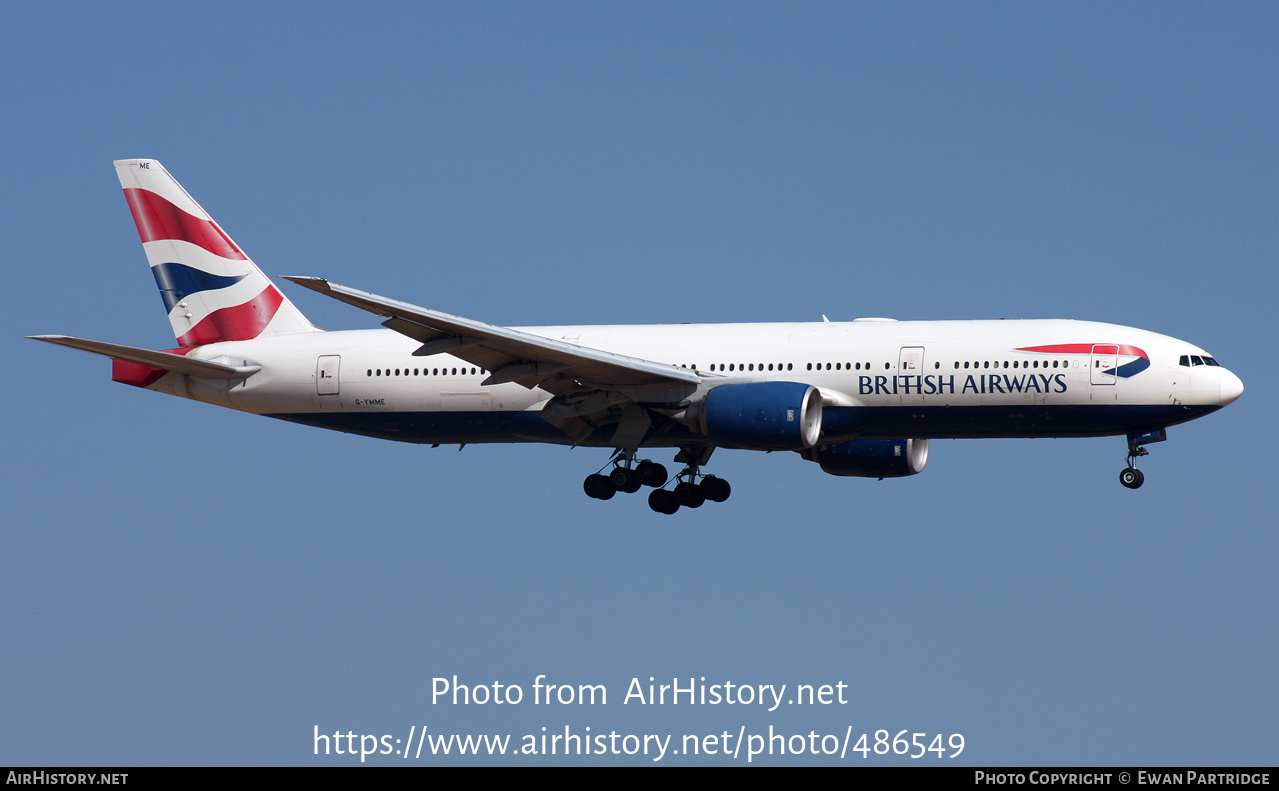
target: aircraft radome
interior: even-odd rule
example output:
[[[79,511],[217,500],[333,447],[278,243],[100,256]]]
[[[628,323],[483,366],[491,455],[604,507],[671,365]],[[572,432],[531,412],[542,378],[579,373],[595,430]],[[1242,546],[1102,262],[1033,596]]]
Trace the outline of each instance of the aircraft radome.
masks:
[[[322,331],[311,324],[156,160],[134,159],[114,163],[176,338],[176,348],[156,351],[56,335],[34,338],[111,357],[113,381],[307,425],[410,443],[442,444],[540,442],[614,449],[607,471],[586,477],[585,493],[600,500],[650,487],[649,505],[663,514],[729,497],[727,481],[701,472],[716,448],[797,452],[831,475],[878,478],[914,475],[925,467],[932,438],[981,438],[1126,436],[1127,462],[1120,475],[1122,485],[1135,489],[1144,481],[1133,461],[1147,453],[1145,445],[1166,439],[1166,428],[1212,413],[1241,396],[1242,382],[1204,350],[1182,340],[1125,326],[1074,320],[904,321],[875,318],[851,322],[501,327],[348,288],[317,277],[289,277],[294,283],[384,318],[381,329]],[[677,475],[641,453],[676,448]]]

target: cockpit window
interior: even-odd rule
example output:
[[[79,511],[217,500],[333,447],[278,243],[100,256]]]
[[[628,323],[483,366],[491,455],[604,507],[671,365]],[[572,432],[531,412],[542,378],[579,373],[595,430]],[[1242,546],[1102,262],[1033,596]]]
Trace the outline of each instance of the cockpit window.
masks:
[[[1186,367],[1199,366],[1204,365],[1208,366],[1221,367],[1219,363],[1212,357],[1205,355],[1201,356],[1197,355],[1181,355],[1179,359],[1179,365]]]

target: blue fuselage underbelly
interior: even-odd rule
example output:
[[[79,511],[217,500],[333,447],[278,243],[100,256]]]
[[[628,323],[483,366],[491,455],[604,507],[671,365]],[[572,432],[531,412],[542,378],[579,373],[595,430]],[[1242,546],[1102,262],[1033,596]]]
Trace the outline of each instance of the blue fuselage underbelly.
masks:
[[[1080,437],[1122,435],[1130,431],[1168,426],[1192,420],[1217,410],[1219,406],[1147,405],[996,405],[970,406],[827,407],[823,412],[822,445],[851,439]],[[395,441],[435,444],[537,442],[572,444],[571,440],[534,411],[478,412],[348,412],[271,414],[275,419]],[[650,435],[643,444],[648,447],[672,447],[689,444],[713,444],[705,437],[679,427]],[[607,426],[576,445],[608,447],[615,427]]]

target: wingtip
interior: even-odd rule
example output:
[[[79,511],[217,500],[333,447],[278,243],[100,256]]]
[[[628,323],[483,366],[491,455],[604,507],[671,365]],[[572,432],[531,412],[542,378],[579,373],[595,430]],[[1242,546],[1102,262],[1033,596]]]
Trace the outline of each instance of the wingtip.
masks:
[[[307,276],[283,276],[284,279],[312,290],[319,291],[325,291],[329,290],[329,281],[323,278]]]

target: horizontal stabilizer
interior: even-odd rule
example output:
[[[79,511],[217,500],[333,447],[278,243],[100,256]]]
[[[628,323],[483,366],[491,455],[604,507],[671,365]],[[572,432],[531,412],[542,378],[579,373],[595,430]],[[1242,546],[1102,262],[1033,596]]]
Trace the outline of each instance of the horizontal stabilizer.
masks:
[[[60,335],[27,336],[27,337],[105,356],[178,373],[210,379],[245,379],[261,369],[260,365],[237,366],[191,358],[181,355],[163,351],[157,351]]]

